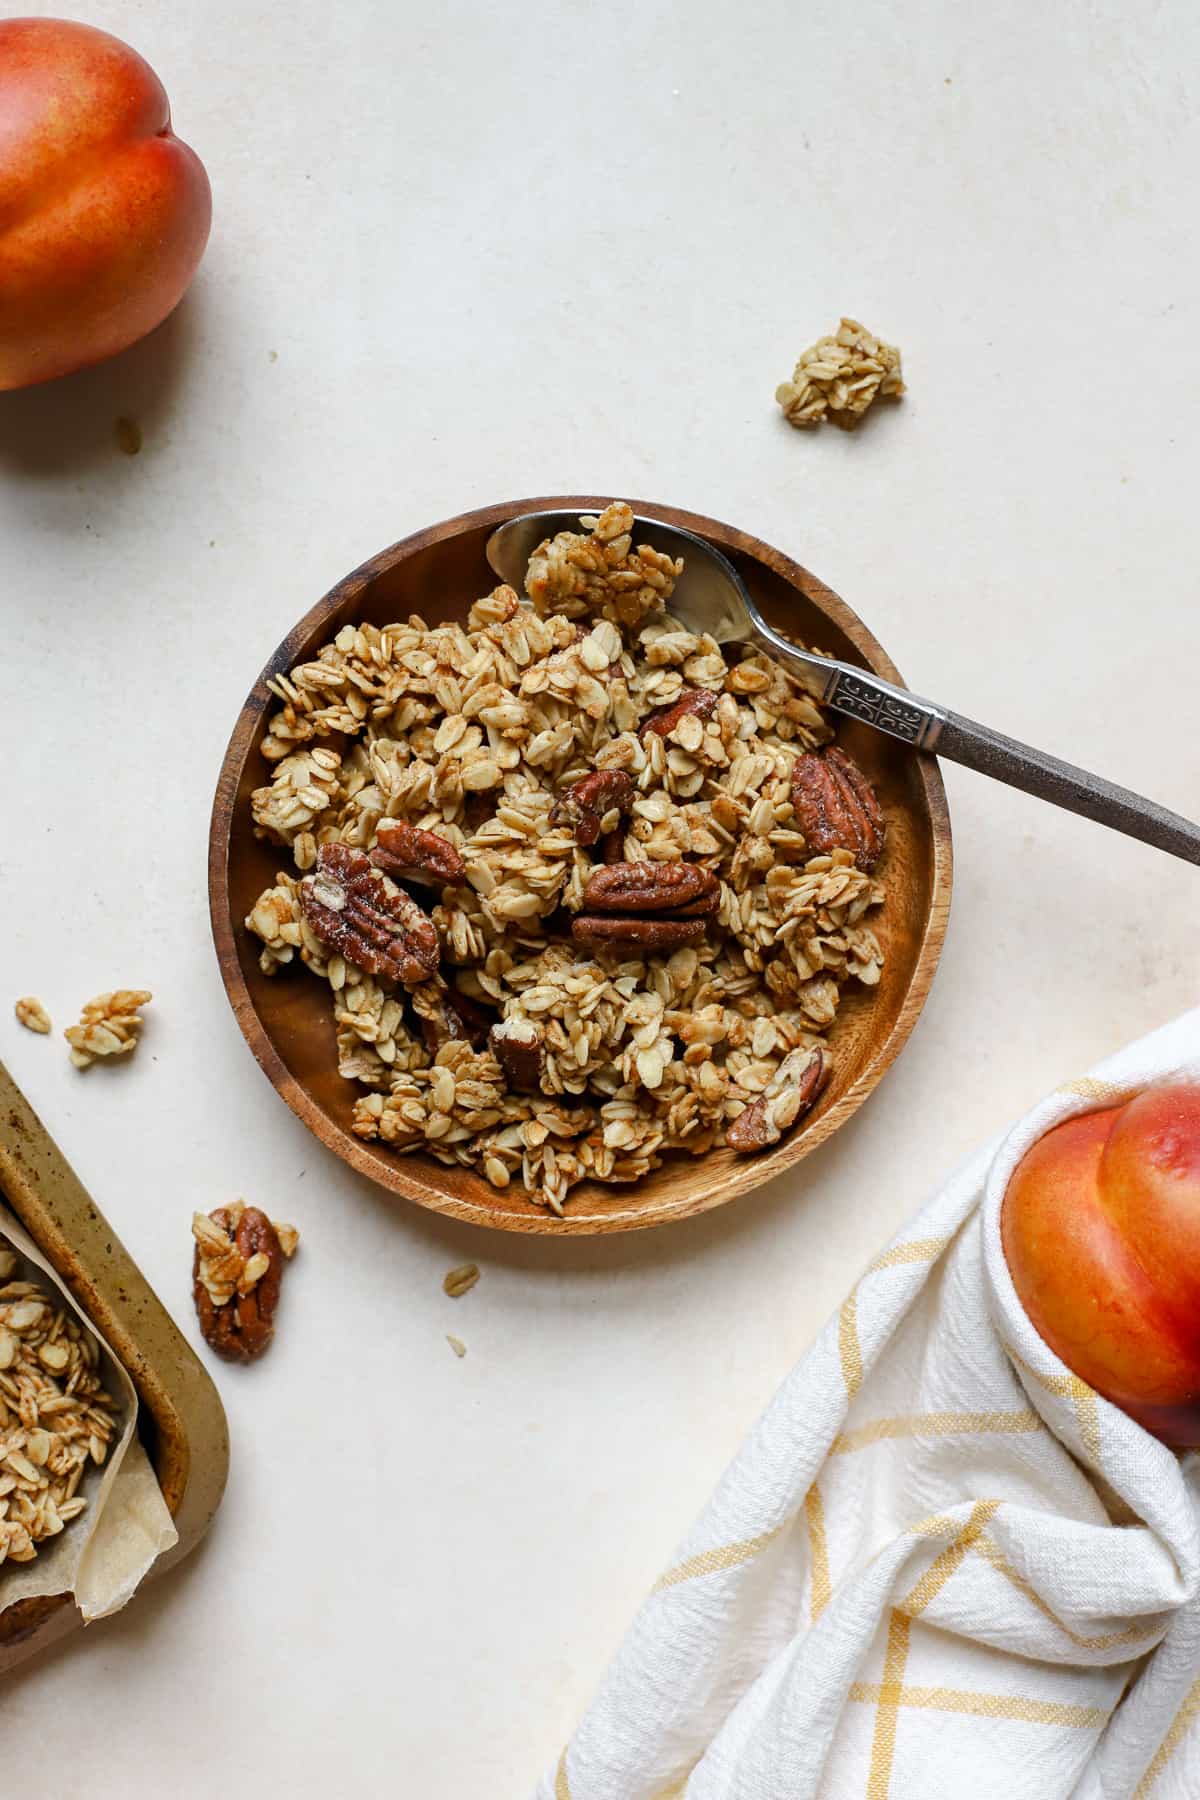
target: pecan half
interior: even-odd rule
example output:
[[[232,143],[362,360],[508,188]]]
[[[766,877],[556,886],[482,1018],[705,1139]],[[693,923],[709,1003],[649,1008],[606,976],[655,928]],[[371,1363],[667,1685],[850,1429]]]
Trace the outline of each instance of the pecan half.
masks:
[[[704,720],[711,718],[716,711],[719,703],[719,696],[710,689],[686,690],[672,705],[661,708],[651,713],[639,728],[638,736],[643,742],[647,732],[653,732],[665,738],[686,716],[692,715]]]
[[[778,1142],[782,1134],[810,1110],[826,1085],[830,1070],[829,1058],[822,1048],[792,1052],[780,1066],[764,1094],[744,1108],[726,1129],[726,1144],[740,1153],[758,1152]]]
[[[579,915],[572,921],[571,936],[578,943],[592,949],[628,950],[635,954],[675,949],[703,938],[705,927],[704,919],[651,915],[638,918],[606,915]]]
[[[622,770],[601,769],[595,771],[575,782],[556,802],[549,815],[551,825],[564,825],[573,830],[577,844],[585,848],[594,845],[600,837],[605,818],[614,811],[619,817],[628,814],[635,796],[634,784],[630,776]]]
[[[494,1015],[455,987],[441,993],[432,1009],[419,1011],[419,1022],[422,1038],[428,1051],[435,1052],[447,1041],[463,1039],[479,1050],[485,1044],[494,1021]]]
[[[865,872],[872,870],[884,847],[886,824],[870,781],[854,761],[835,744],[821,754],[802,754],[795,763],[792,780],[792,800],[796,823],[812,853],[823,854],[838,848],[853,851],[856,865]]]
[[[680,916],[702,916],[714,912],[719,904],[720,886],[717,876],[697,865],[686,863],[663,863],[645,860],[609,864],[593,869],[584,887],[583,904],[587,911],[641,914],[667,911]]]
[[[539,1092],[544,1058],[541,1031],[535,1023],[527,1019],[513,1018],[504,1020],[492,1027],[489,1038],[490,1047],[501,1065],[509,1088],[517,1092]]]
[[[456,845],[436,832],[415,827],[405,822],[387,822],[378,826],[376,846],[370,857],[372,864],[397,880],[403,879],[449,885],[463,881],[465,874],[464,861]]]
[[[383,975],[408,986],[424,980],[436,970],[441,954],[435,925],[411,897],[372,866],[366,854],[338,841],[320,847],[315,871],[300,882],[299,905],[313,931],[322,942],[370,974]]]
[[[236,1222],[232,1210],[221,1207],[208,1216],[214,1229],[203,1245],[198,1234],[193,1259],[193,1296],[201,1329],[207,1343],[226,1360],[248,1362],[262,1355],[272,1339],[285,1255],[273,1223],[259,1208],[245,1206]],[[213,1285],[227,1274],[231,1278],[232,1296],[221,1305],[213,1298]],[[253,1269],[257,1276],[246,1293],[245,1275]],[[220,1246],[222,1236],[229,1249],[222,1256]]]

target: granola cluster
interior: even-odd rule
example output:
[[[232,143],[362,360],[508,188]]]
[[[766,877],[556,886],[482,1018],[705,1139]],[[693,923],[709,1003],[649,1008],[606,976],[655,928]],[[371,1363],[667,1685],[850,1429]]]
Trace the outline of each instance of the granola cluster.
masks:
[[[249,1362],[262,1355],[272,1341],[283,1266],[296,1253],[300,1235],[294,1226],[269,1219],[262,1211],[238,1200],[209,1214],[193,1213],[193,1296],[202,1333],[211,1347],[228,1361]]]
[[[843,428],[853,428],[878,397],[899,398],[905,390],[899,349],[877,338],[855,319],[843,317],[836,333],[821,338],[801,354],[790,380],[779,385],[775,396],[789,424],[802,429],[813,429],[826,419]]]
[[[765,653],[723,649],[672,619],[668,604],[683,564],[633,543],[631,509],[620,504],[541,545],[530,561],[524,597],[503,586],[473,604],[465,623],[346,626],[314,659],[271,681],[279,703],[263,743],[271,777],[252,797],[254,827],[290,857],[246,918],[268,975],[299,962],[328,983],[341,1073],[364,1087],[353,1125],[360,1136],[476,1168],[498,1189],[514,1182],[558,1212],[577,1181],[633,1182],[675,1150],[700,1154],[721,1143],[741,1113],[769,1095],[768,1140],[798,1116],[778,1087],[781,1073],[804,1075],[814,1094],[829,1067],[823,1046],[845,982],[876,983],[884,955],[867,915],[882,902],[874,805],[840,771],[829,795],[820,764],[833,733],[820,707]]]
[[[39,1543],[58,1534],[87,1508],[87,1498],[77,1491],[89,1466],[102,1465],[119,1433],[115,1402],[102,1385],[99,1345],[74,1315],[36,1282],[14,1279],[20,1267],[15,1253],[0,1238],[0,1563],[34,1561]]]
[[[64,1034],[71,1048],[70,1060],[76,1068],[85,1069],[98,1059],[131,1054],[136,1049],[144,1022],[140,1010],[152,1000],[149,990],[123,989],[100,995],[84,1005],[79,1023],[66,1029]]]

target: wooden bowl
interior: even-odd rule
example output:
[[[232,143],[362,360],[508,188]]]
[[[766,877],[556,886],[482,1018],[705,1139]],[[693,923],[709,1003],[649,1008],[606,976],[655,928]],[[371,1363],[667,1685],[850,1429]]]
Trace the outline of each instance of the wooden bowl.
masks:
[[[944,939],[951,893],[951,833],[944,789],[936,762],[858,724],[842,722],[838,736],[873,779],[888,818],[888,849],[879,871],[888,895],[877,928],[887,954],[881,981],[873,991],[847,987],[831,1037],[835,1073],[809,1119],[769,1153],[747,1157],[723,1149],[697,1158],[672,1154],[661,1167],[630,1187],[585,1182],[572,1190],[563,1219],[534,1204],[515,1186],[498,1193],[473,1172],[417,1153],[403,1155],[351,1135],[352,1107],[361,1090],[338,1075],[328,988],[297,964],[267,979],[258,968],[259,944],[242,922],[287,856],[277,847],[254,838],[249,794],[269,777],[259,749],[274,702],[266,679],[308,659],[346,623],[365,619],[381,625],[416,611],[432,623],[464,616],[471,602],[493,584],[483,550],[494,525],[527,510],[598,510],[605,502],[597,497],[548,497],[489,507],[437,524],[390,547],[346,577],[312,608],[273,655],[242,708],[224,760],[211,820],[209,878],[211,920],[221,972],[234,1013],[254,1056],[297,1116],[344,1161],[393,1193],[470,1223],[514,1231],[592,1234],[658,1225],[721,1205],[788,1170],[850,1118],[871,1092],[905,1044],[928,993]],[[797,638],[897,683],[898,670],[849,607],[820,581],[772,547],[713,519],[637,500],[634,512],[656,516],[708,538],[734,561],[771,624]]]

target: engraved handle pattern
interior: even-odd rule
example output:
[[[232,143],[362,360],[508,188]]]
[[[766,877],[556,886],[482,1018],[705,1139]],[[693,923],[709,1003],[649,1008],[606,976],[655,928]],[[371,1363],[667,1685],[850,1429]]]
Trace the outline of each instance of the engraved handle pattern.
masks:
[[[915,747],[932,748],[941,728],[942,716],[936,709],[899,693],[888,684],[858,672],[852,672],[841,668],[826,695],[826,703],[845,715],[858,719]]]

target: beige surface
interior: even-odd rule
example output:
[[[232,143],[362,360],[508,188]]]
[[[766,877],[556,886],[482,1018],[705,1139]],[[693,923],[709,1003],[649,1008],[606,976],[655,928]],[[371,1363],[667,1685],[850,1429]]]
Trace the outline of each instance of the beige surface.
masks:
[[[151,56],[214,180],[216,232],[194,296],[160,337],[104,371],[0,403],[5,819],[0,924],[11,997],[36,991],[55,1016],[55,1038],[30,1036],[0,1004],[0,1053],[188,1330],[189,1213],[241,1193],[302,1228],[270,1363],[219,1374],[235,1440],[230,1494],[207,1546],[126,1613],[19,1675],[4,1693],[5,1776],[37,1790],[51,1733],[91,1800],[131,1793],[110,1721],[139,1693],[141,1794],[165,1765],[178,1797],[355,1794],[486,1800],[524,1793],[751,1418],[871,1253],[962,1153],[1043,1089],[1195,1000],[1195,871],[950,770],[959,859],[955,917],[932,1002],[900,1064],[851,1128],[763,1197],[659,1235],[573,1245],[494,1238],[389,1207],[307,1138],[252,1065],[221,995],[202,895],[206,810],[227,732],[257,664],[309,602],[361,557],[424,522],[505,494],[599,487],[649,494],[729,518],[801,558],[860,610],[916,687],[1189,810],[1200,806],[1190,663],[1200,645],[1192,545],[1200,367],[1193,184],[1197,134],[1183,75],[1200,49],[1200,25],[1179,1],[1124,22],[1116,5],[976,9],[694,4],[686,8],[313,5],[165,9],[115,0],[103,17]],[[910,395],[853,437],[789,432],[771,398],[799,351],[847,309],[903,348]],[[60,1031],[93,992],[142,982],[155,992],[141,1049],[124,1067],[72,1071]],[[458,1303],[441,1293],[441,1274],[474,1257],[484,1279]],[[348,1517],[313,1512],[311,1481],[344,1495],[350,1476],[359,1495]],[[119,414],[143,425],[139,458],[113,444]]]

